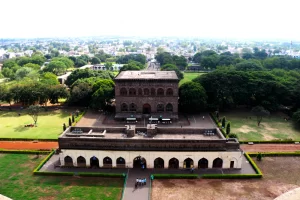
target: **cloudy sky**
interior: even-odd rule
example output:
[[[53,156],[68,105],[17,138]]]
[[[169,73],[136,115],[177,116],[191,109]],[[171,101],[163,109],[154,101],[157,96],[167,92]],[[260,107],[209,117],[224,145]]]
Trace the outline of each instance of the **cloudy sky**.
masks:
[[[40,37],[90,36],[113,35],[136,36],[189,36],[217,38],[234,38],[239,39],[250,38],[300,40],[300,15],[299,10],[300,4],[300,0],[196,0],[81,0],[5,0],[0,3],[1,8],[0,15],[1,23],[0,38],[29,37],[33,38]]]

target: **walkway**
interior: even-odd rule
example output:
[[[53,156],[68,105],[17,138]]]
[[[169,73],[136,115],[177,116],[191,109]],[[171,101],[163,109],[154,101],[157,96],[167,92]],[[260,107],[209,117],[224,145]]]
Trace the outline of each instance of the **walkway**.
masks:
[[[149,182],[150,178],[151,170],[144,170],[144,171],[141,169],[129,169],[128,174],[127,182],[125,188],[123,199],[124,200],[135,200],[133,199],[142,200],[148,200],[149,191],[150,187]],[[143,186],[138,186],[138,188],[136,190],[135,187],[136,178],[146,178],[147,180],[147,184]]]

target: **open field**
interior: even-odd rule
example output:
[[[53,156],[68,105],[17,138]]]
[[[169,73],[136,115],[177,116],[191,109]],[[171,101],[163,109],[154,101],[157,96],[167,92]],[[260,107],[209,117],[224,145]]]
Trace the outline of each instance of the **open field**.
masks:
[[[300,140],[300,130],[295,128],[291,120],[287,121],[283,120],[287,116],[282,113],[271,114],[269,117],[264,117],[259,127],[258,128],[257,123],[256,116],[253,116],[251,112],[243,110],[243,111],[236,110],[230,112],[220,113],[221,119],[224,115],[227,120],[231,122],[231,133],[236,133],[241,141],[246,140],[273,140],[280,139],[284,140],[289,138],[295,140]]]
[[[191,81],[198,76],[201,75],[205,74],[206,73],[201,73],[198,72],[194,73],[184,73],[184,79],[183,79],[179,82],[179,86],[183,84],[184,83],[189,82],[187,81]]]
[[[123,180],[118,178],[88,177],[77,177],[55,176],[33,176],[32,173],[33,169],[37,166],[44,156],[39,158],[34,155],[20,154],[0,154],[0,168],[2,169],[0,175],[0,193],[13,199],[18,200],[65,200],[70,199],[75,200],[90,199],[113,200],[120,199],[123,186]],[[17,166],[15,162],[19,163]]]
[[[300,176],[299,172],[300,168],[300,157],[264,157],[262,161],[257,163],[265,176],[261,179],[232,180],[220,179],[206,179],[188,180],[184,179],[170,180],[153,180],[152,200],[174,200],[172,199],[181,200],[193,200],[197,199],[206,200],[237,200],[235,199],[244,200],[256,200],[260,199],[267,200],[272,200],[283,193],[295,188],[300,187]]]
[[[68,119],[72,111],[68,110],[54,110],[41,113],[38,118],[37,127],[24,127],[24,125],[30,124],[34,123],[33,119],[24,112],[26,111],[20,112],[22,116],[18,116],[18,112],[12,111],[0,111],[0,138],[17,138],[48,139],[57,139],[58,135],[62,132],[62,126],[64,122],[68,126]]]

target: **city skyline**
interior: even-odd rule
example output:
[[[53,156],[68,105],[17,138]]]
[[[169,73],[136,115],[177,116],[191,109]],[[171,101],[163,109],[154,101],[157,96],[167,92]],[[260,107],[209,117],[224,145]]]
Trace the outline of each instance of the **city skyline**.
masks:
[[[300,40],[300,29],[297,25],[297,2],[293,0],[287,0],[283,5],[282,1],[273,1],[267,0],[260,2],[259,0],[247,1],[230,0],[226,1],[213,0],[208,2],[188,0],[184,1],[142,1],[133,0],[123,1],[117,0],[101,2],[93,0],[87,0],[83,2],[61,1],[55,0],[42,2],[35,0],[22,1],[18,0],[14,1],[6,1],[1,3],[3,9],[0,14],[2,21],[2,29],[0,33],[0,38],[31,38],[54,37],[73,37],[94,36],[113,35],[151,37],[191,37],[241,39],[273,39]]]

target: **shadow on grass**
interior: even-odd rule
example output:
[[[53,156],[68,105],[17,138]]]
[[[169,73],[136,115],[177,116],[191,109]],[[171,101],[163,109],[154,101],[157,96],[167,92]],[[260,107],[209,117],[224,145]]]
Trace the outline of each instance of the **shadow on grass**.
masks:
[[[35,128],[33,127],[24,127],[24,125],[20,125],[14,128],[15,133],[16,132],[23,132],[31,128]]]

